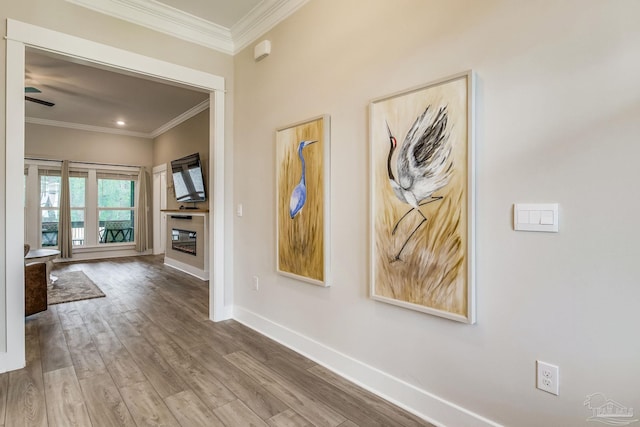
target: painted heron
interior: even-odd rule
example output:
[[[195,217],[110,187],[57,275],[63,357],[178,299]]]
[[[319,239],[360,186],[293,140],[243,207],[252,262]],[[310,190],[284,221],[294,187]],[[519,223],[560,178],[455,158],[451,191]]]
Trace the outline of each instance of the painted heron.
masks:
[[[452,149],[448,136],[445,132],[447,124],[447,112],[446,107],[440,107],[435,115],[430,110],[430,105],[425,110],[415,121],[409,131],[399,151],[396,166],[398,179],[395,178],[391,165],[394,152],[397,148],[397,142],[387,123],[390,145],[387,163],[387,170],[390,184],[397,198],[412,207],[396,223],[392,231],[394,235],[400,223],[408,214],[415,210],[423,218],[406,239],[393,261],[398,261],[402,252],[411,238],[427,219],[418,207],[443,198],[432,194],[447,185],[451,176],[452,164],[450,157]]]
[[[301,167],[302,171],[300,180],[293,190],[291,194],[289,207],[289,211],[291,219],[300,213],[306,201],[307,194],[306,187],[306,171],[305,160],[302,152],[304,148],[318,141],[317,140],[307,141],[309,140],[304,140],[299,143],[297,152],[301,162]]]

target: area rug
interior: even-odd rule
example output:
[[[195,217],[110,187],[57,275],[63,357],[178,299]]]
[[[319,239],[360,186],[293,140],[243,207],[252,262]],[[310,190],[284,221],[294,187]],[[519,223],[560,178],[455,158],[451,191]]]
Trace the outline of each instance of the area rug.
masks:
[[[54,284],[48,285],[47,290],[48,304],[51,305],[75,301],[104,297],[106,296],[95,283],[87,277],[85,273],[81,271],[70,271],[66,272],[54,272],[53,275],[58,277]]]

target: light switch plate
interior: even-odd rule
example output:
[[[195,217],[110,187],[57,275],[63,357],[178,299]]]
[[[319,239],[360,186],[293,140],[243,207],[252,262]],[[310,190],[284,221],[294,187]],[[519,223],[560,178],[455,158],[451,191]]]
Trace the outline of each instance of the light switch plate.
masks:
[[[514,205],[514,230],[519,231],[559,232],[559,207],[558,203],[546,204],[518,203]]]

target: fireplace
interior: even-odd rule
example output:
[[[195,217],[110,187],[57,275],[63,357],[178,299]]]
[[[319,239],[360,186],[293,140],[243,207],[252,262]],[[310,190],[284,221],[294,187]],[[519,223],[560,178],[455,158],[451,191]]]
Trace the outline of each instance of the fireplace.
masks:
[[[171,215],[167,215],[166,227],[166,233],[165,264],[187,273],[191,274],[203,280],[209,280],[208,257],[209,252],[208,241],[208,213],[189,211],[188,213],[181,211],[174,211]]]
[[[195,231],[172,228],[172,237],[171,246],[173,250],[185,253],[193,256],[197,256],[197,232]]]

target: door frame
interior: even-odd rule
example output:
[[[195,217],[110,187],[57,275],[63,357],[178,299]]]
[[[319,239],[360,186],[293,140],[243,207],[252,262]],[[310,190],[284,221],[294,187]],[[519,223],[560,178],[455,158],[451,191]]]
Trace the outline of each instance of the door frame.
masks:
[[[165,164],[153,166],[153,175],[152,179],[153,185],[153,254],[156,255],[165,253],[166,234],[166,225],[164,221],[166,221],[166,215],[162,213],[162,210],[166,209],[166,194],[167,188],[166,181],[167,177],[166,172],[167,168]],[[164,184],[162,181],[162,177],[164,174]]]
[[[24,126],[25,120],[24,99],[25,49],[29,47],[57,53],[81,61],[133,74],[161,80],[206,91],[210,93],[210,121],[209,144],[210,153],[209,178],[209,188],[213,189],[209,204],[210,213],[209,236],[210,247],[209,318],[214,321],[224,320],[231,317],[232,310],[230,301],[225,305],[225,289],[227,294],[232,294],[231,274],[226,266],[231,265],[231,251],[225,255],[225,244],[231,244],[225,236],[225,222],[230,220],[225,214],[224,204],[225,192],[225,144],[224,131],[225,79],[219,76],[138,54],[133,52],[7,18],[6,57],[6,107],[5,174],[4,179],[5,199],[0,201],[0,236],[4,235],[5,246],[0,249],[0,268],[4,268],[5,275],[0,275],[0,306],[4,305],[6,317],[0,320],[0,372],[23,368],[25,364],[24,289],[23,249],[19,244],[24,240],[24,210],[19,201],[23,198],[21,185],[9,185],[23,180],[24,151],[25,143]]]

